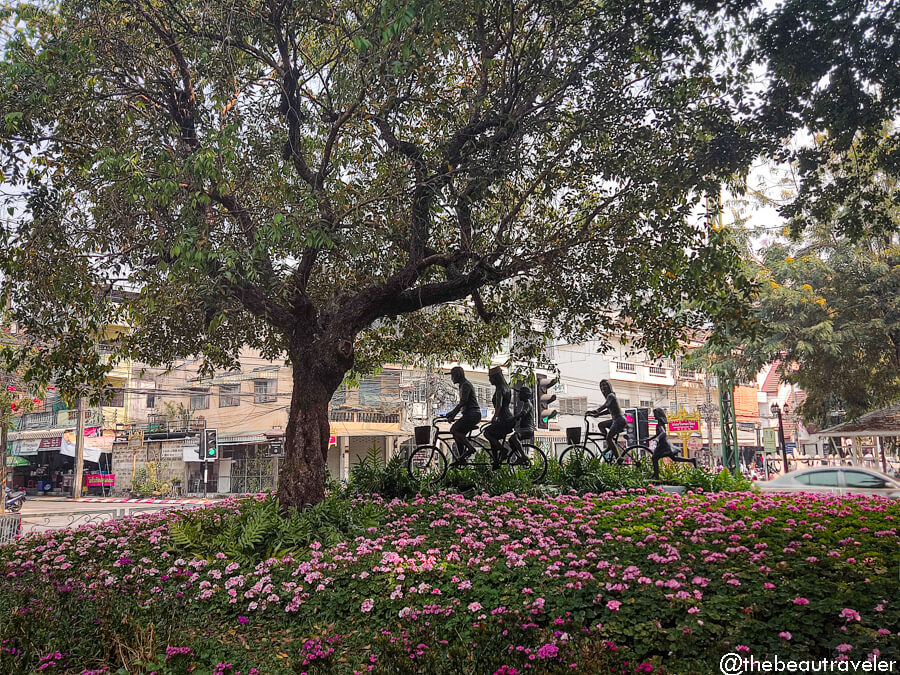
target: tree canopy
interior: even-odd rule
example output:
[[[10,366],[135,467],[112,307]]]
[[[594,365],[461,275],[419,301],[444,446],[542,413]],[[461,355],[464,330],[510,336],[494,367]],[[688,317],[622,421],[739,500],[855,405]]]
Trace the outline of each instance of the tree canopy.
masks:
[[[540,342],[530,329],[537,318],[555,335],[577,340],[600,331],[639,327],[647,347],[672,350],[685,329],[717,317],[719,324],[741,323],[748,285],[726,237],[701,216],[704,199],[743,171],[755,152],[745,94],[749,71],[740,58],[754,3],[494,0],[315,0],[240,0],[226,4],[195,0],[64,0],[50,8],[22,2],[3,16],[14,27],[0,63],[1,155],[10,218],[4,225],[0,266],[13,313],[47,349],[11,357],[32,377],[80,390],[102,370],[92,344],[109,322],[129,325],[118,352],[153,365],[199,353],[211,368],[230,367],[244,344],[290,359],[295,379],[280,492],[285,504],[320,500],[327,438],[327,402],[348,371],[429,352],[476,360],[514,329],[521,349],[534,353]]]
[[[766,64],[766,85],[759,117],[761,139],[770,155],[795,165],[800,190],[781,210],[795,235],[826,221],[838,232],[852,239],[896,230],[897,222],[891,211],[897,204],[896,184],[900,174],[900,48],[896,30],[900,22],[900,4],[892,0],[855,0],[848,2],[785,0],[755,19],[754,46],[757,61]]]

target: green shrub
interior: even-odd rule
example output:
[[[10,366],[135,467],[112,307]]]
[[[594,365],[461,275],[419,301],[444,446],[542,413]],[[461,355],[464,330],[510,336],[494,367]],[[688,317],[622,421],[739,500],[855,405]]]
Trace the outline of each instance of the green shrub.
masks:
[[[350,469],[348,489],[352,494],[378,494],[386,500],[397,498],[407,498],[415,496],[420,490],[420,486],[409,474],[406,467],[406,456],[402,453],[394,456],[386,462],[382,459],[381,452],[374,443],[362,460]]]
[[[283,514],[275,495],[267,495],[243,501],[236,514],[229,509],[227,518],[217,509],[182,512],[178,520],[171,528],[171,538],[179,553],[210,559],[218,553],[223,553],[233,560],[249,564],[305,549],[314,541],[330,546],[364,534],[382,520],[384,509],[373,503],[358,504],[350,508],[346,494],[339,490],[330,492],[322,502],[304,510],[291,509]]]

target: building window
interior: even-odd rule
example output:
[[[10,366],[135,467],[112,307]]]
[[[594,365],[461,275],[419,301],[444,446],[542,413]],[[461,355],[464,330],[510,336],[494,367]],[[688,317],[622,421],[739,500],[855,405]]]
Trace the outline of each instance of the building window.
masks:
[[[265,379],[263,380],[254,380],[254,403],[266,403],[276,401],[276,395],[275,397],[277,380],[271,379]]]
[[[378,378],[370,378],[362,380],[359,384],[358,389],[359,405],[365,407],[373,407],[378,406],[381,402],[381,380]]]
[[[631,406],[631,404],[630,399],[626,398],[621,398],[620,401],[620,406],[624,408],[627,408]]]
[[[209,409],[209,398],[208,389],[204,389],[202,390],[194,390],[190,396],[190,409],[192,410]]]
[[[156,409],[156,394],[146,394],[146,408],[151,409]]]
[[[635,373],[636,371],[635,364],[627,362],[614,362],[616,372]]]
[[[219,386],[219,408],[240,406],[240,384],[224,384]]]
[[[653,402],[649,400],[641,400],[640,403],[639,407],[644,408],[652,408],[653,406]]]
[[[124,408],[124,390],[120,389],[115,390],[110,392],[106,397],[104,402],[104,406]]]
[[[559,409],[559,413],[562,415],[579,415],[583,416],[587,410],[587,397],[567,397],[558,399]]]

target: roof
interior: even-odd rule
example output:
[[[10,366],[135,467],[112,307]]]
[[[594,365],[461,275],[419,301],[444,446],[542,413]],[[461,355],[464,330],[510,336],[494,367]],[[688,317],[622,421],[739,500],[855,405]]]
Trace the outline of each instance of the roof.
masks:
[[[67,432],[73,431],[72,429],[56,428],[57,429],[35,430],[29,430],[13,432],[9,432],[8,437],[8,441],[23,440],[31,440],[62,437]]]
[[[820,436],[835,437],[886,436],[900,436],[900,404],[895,404],[865,414],[855,419],[831,427],[820,432]]]
[[[762,392],[773,395],[777,395],[781,384],[781,376],[777,369],[781,366],[781,361],[776,361],[769,370],[760,388]]]

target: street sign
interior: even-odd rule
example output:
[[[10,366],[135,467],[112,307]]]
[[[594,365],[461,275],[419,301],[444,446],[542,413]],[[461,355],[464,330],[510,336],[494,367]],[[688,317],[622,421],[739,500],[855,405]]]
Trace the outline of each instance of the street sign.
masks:
[[[773,427],[767,427],[763,429],[763,442],[764,452],[769,453],[773,453],[777,451],[777,428]]]
[[[266,453],[267,457],[277,457],[282,456],[283,452],[283,439],[275,439],[268,442]]]
[[[128,447],[134,451],[142,447],[143,443],[143,430],[137,430],[129,433],[128,438]]]
[[[668,431],[674,433],[690,431],[690,432],[699,431],[699,420],[676,420],[668,422]]]
[[[700,451],[703,445],[702,437],[697,436],[693,436],[688,439],[687,444],[687,448],[692,452],[696,452]]]

